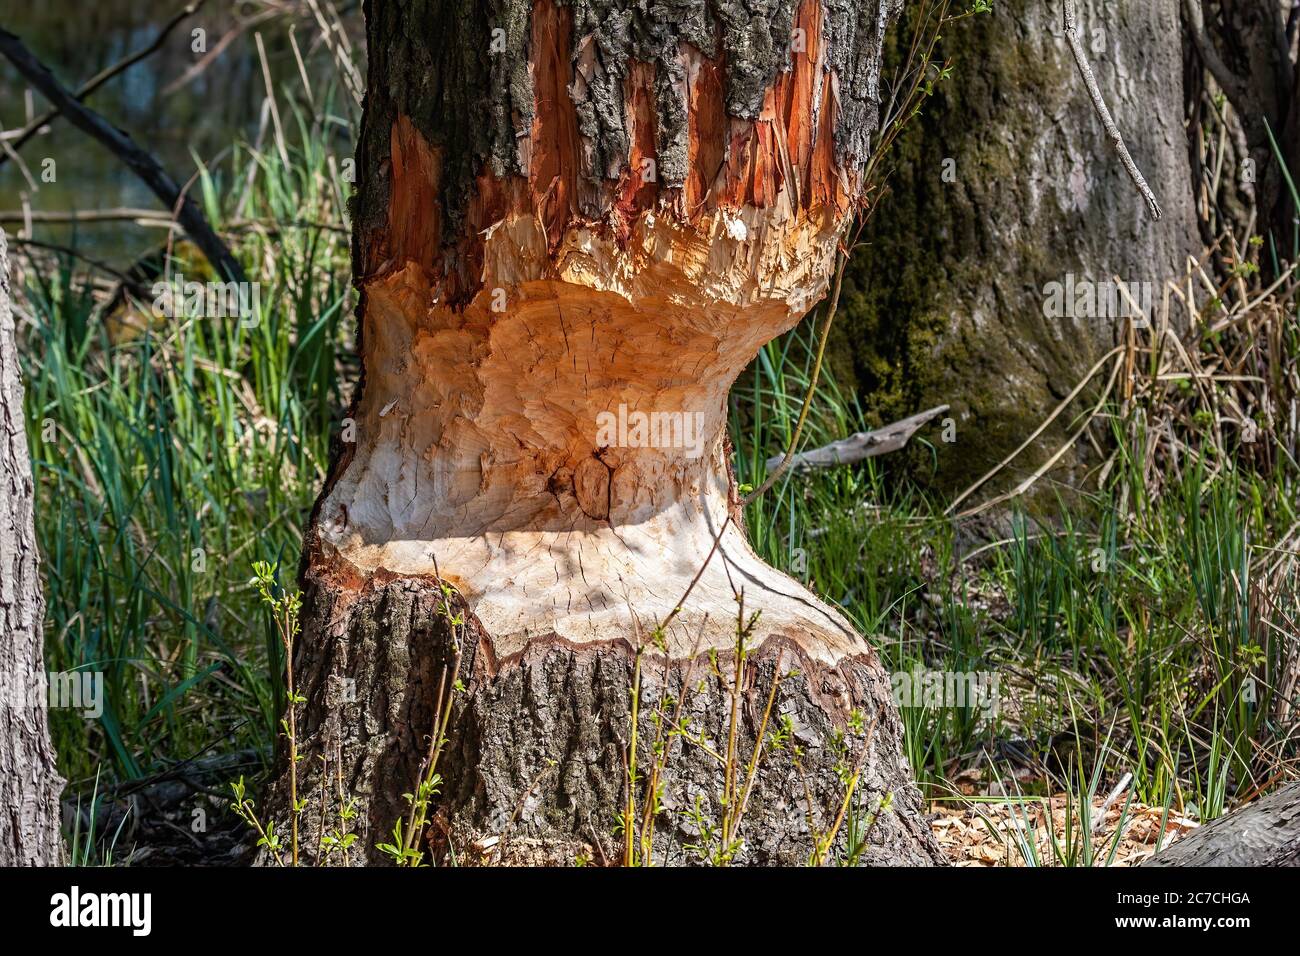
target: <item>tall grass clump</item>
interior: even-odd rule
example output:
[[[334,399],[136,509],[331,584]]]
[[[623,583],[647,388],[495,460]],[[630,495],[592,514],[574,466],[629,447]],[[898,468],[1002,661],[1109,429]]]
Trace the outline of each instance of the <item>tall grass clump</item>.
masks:
[[[252,315],[217,319],[181,306],[158,313],[146,296],[110,306],[90,296],[91,281],[72,257],[60,256],[26,272],[23,324],[27,418],[39,496],[36,530],[44,559],[49,669],[103,673],[105,710],[96,721],[55,709],[52,727],[63,770],[75,786],[104,767],[106,777],[133,780],[165,761],[187,758],[214,747],[253,746],[269,754],[285,704],[279,638],[246,572],[259,559],[294,575],[305,520],[324,475],[329,445],[352,377],[348,231],[332,127],[300,119],[298,140],[285,151],[242,145],[218,167],[202,169],[198,184],[207,213],[231,241],[258,293]],[[176,241],[161,251],[158,281],[205,280],[212,272],[187,242]]]
[[[1111,453],[1105,468],[1066,498],[1009,501],[974,525],[962,516],[951,518],[905,474],[886,475],[876,462],[804,474],[788,473],[746,512],[748,528],[759,552],[839,606],[874,644],[889,671],[990,671],[999,677],[999,708],[992,714],[967,706],[901,706],[906,751],[926,791],[935,798],[953,790],[958,779],[991,788],[1012,771],[1040,794],[1074,781],[1076,799],[1128,774],[1134,798],[1208,820],[1291,775],[1296,759],[1300,527],[1295,515],[1297,473],[1285,432],[1265,424],[1257,445],[1226,440],[1196,398],[1230,401],[1217,393],[1203,397],[1156,361],[1151,374],[1098,406],[1097,433]],[[743,484],[762,479],[765,458],[784,452],[808,379],[809,332],[796,331],[768,345],[732,391],[732,427],[736,473]],[[857,404],[825,371],[811,405],[801,448],[816,446],[867,428]],[[1178,436],[1177,466],[1153,469],[1150,420],[1169,415],[1159,434]],[[1293,376],[1295,352],[1267,377]],[[1229,346],[1222,333],[1206,349]]]

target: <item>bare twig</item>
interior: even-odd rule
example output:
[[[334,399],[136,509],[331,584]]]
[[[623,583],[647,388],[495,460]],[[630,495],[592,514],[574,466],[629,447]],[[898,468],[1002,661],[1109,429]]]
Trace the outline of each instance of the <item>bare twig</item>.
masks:
[[[14,242],[19,245],[73,257],[99,270],[115,277],[123,283],[130,283],[131,279],[126,274],[102,261],[87,255],[67,246],[53,244],[22,238],[15,238]]]
[[[1012,452],[955,498],[945,510],[944,514],[951,514],[967,498],[998,473],[1034,442],[1071,403],[1110,359],[1125,351],[1123,346],[1117,346],[1101,357],[1072,390],[1034,431]]]
[[[169,34],[184,20],[199,10],[207,0],[194,0],[176,14],[162,27],[151,43],[101,71],[76,90],[76,99],[83,100],[110,80],[161,48]],[[61,112],[56,106],[34,119],[14,135],[10,148],[17,151]],[[4,164],[6,157],[0,154],[0,165]]]
[[[1076,14],[1073,0],[1064,0],[1064,27],[1065,35],[1094,106],[1109,138],[1115,147],[1126,170],[1149,206],[1153,219],[1160,220],[1162,213],[1155,196],[1130,154],[1103,98],[1098,83],[1088,62],[1076,25]]]
[[[176,224],[157,210],[123,207],[101,209],[66,211],[32,210],[0,210],[0,223],[97,223],[130,221],[140,225],[158,226],[165,228],[176,228]]]
[[[0,138],[0,162],[5,158],[12,158],[18,165],[21,174],[33,192],[38,191],[39,187],[34,178],[30,169],[7,140]]]
[[[252,16],[247,20],[234,26],[221,37],[206,54],[181,75],[162,89],[160,97],[167,98],[200,76],[214,61],[220,57],[231,44],[248,30],[281,14],[276,8],[269,8]]]
[[[230,280],[244,281],[243,271],[224,241],[217,235],[193,199],[185,194],[156,158],[136,144],[129,135],[112,125],[96,112],[78,101],[26,47],[18,37],[0,28],[0,52],[11,61],[21,74],[74,125],[98,141],[125,163],[173,213],[174,217],[186,231],[218,272]]]

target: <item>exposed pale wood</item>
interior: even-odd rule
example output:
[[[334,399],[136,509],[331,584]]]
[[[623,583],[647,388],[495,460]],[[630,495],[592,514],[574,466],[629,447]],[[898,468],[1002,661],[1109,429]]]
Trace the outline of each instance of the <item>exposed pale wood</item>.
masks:
[[[597,640],[632,627],[634,617],[660,621],[675,607],[727,516],[731,493],[726,458],[726,396],[730,385],[763,343],[799,321],[790,301],[813,301],[822,294],[837,234],[833,222],[789,218],[777,210],[719,212],[689,228],[666,216],[642,219],[625,249],[586,226],[567,232],[552,257],[538,220],[520,215],[495,226],[484,243],[484,290],[462,310],[428,303],[428,275],[412,264],[366,286],[366,390],[355,413],[358,439],[354,457],[322,503],[316,537],[323,554],[362,573],[434,574],[434,566],[463,593],[505,657],[533,636],[552,632],[571,641]],[[828,663],[863,646],[840,615],[755,557],[739,528],[732,526],[670,638],[682,654],[707,630],[706,648],[732,643],[734,575],[748,582],[748,600],[764,612],[763,633],[797,629]],[[683,447],[601,447],[597,430],[601,412],[617,414],[621,405],[635,415],[666,414],[699,424],[698,455]],[[505,311],[491,311],[496,288],[504,291]]]
[[[855,708],[876,722],[863,797],[894,799],[872,863],[940,862],[901,750],[901,729],[879,657],[839,612],[756,556],[744,535],[726,431],[727,390],[764,343],[792,327],[826,293],[841,236],[857,204],[875,125],[883,33],[897,1],[796,0],[754,15],[729,0],[678,22],[659,8],[630,19],[609,1],[503,0],[494,17],[506,48],[488,57],[490,38],[468,0],[375,6],[368,9],[371,59],[353,227],[365,384],[350,413],[356,441],[341,446],[308,532],[304,559],[305,617],[297,664],[305,693],[304,752],[330,754],[355,786],[366,852],[390,830],[425,750],[439,667],[463,653],[442,811],[453,840],[498,837],[513,820],[511,847],[546,845],[545,862],[568,862],[582,844],[607,837],[624,798],[629,686],[639,651],[650,694],[680,691],[691,666],[702,666],[691,717],[711,735],[724,731],[725,681],[706,661],[736,643],[738,593],[757,620],[749,639],[754,694],[746,696],[737,747],[753,750],[764,678],[793,669],[779,704],[801,724],[811,789],[826,798],[836,784],[830,737]],[[746,862],[795,862],[809,850],[802,783],[788,760],[767,775]],[[718,766],[695,752],[670,771],[665,792],[679,809],[716,790]],[[679,428],[655,438],[607,431],[603,416],[646,416]],[[467,632],[452,635],[437,610],[440,580],[453,585]],[[655,846],[681,862],[690,830],[675,814]],[[790,55],[792,25],[806,29],[806,47]]]
[[[861,139],[869,130],[845,130],[837,111],[874,94],[883,24],[894,3],[843,20],[840,4],[797,3],[806,44],[763,90],[740,85],[744,62],[711,72],[696,50],[669,43],[659,64],[625,61],[619,134],[607,143],[588,136],[583,110],[606,92],[598,52],[574,22],[583,11],[542,0],[506,32],[519,39],[533,100],[523,106],[510,94],[518,126],[494,145],[465,197],[450,190],[451,147],[428,136],[473,138],[450,117],[422,120],[404,93],[410,116],[374,97],[375,79],[399,91],[406,82],[382,59],[375,63],[367,138],[382,144],[383,168],[365,171],[357,220],[365,387],[354,411],[357,443],[344,451],[309,538],[313,562],[337,565],[358,581],[380,570],[410,576],[440,574],[456,585],[505,657],[544,633],[580,643],[668,617],[711,548],[734,504],[726,451],[726,397],[731,384],[764,343],[792,327],[827,292],[841,232],[860,188]],[[733,523],[669,637],[674,652],[731,645],[735,580],[747,583],[747,601],[763,614],[759,636],[797,631],[809,653],[829,663],[865,647],[841,615],[757,558]],[[598,436],[599,416],[623,407],[633,414],[685,416],[700,423],[699,447],[613,447]],[[688,100],[687,123],[670,126],[662,101],[674,88]],[[839,78],[841,105],[832,105],[833,63],[867,73]],[[727,99],[759,105],[753,117],[728,114]],[[663,87],[664,72],[681,69],[686,87]],[[629,24],[603,42],[628,43]],[[665,149],[684,138],[681,163]],[[644,176],[643,159],[658,160],[653,178]],[[855,46],[858,63],[831,40]],[[442,103],[461,79],[447,77]]]

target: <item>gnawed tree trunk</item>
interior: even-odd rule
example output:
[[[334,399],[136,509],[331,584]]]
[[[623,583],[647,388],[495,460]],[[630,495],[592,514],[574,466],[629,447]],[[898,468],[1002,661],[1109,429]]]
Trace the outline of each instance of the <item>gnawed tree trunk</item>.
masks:
[[[49,736],[45,697],[47,682],[43,662],[44,601],[40,585],[33,519],[34,486],[24,424],[22,386],[11,306],[6,240],[0,229],[0,866],[56,865],[61,861],[62,845],[59,828],[59,796],[64,784],[57,771]]]
[[[1183,85],[1183,43],[1178,0],[1115,3],[1079,0],[1078,28],[1099,86],[1133,157],[1158,197],[1164,217],[1154,222],[1107,138],[1064,38],[1061,0],[1010,0],[945,32],[939,53],[952,60],[953,77],[942,83],[890,156],[896,171],[848,272],[842,302],[836,369],[854,379],[875,424],[884,424],[938,404],[951,404],[956,440],[934,441],[939,488],[959,492],[998,463],[1034,431],[1123,332],[1124,317],[1084,307],[1053,315],[1050,283],[1103,283],[1117,276],[1160,307],[1162,281],[1183,273],[1187,255],[1201,251],[1193,210]],[[1002,475],[999,491],[1024,478],[1063,443],[1087,397]],[[907,453],[918,477],[929,480],[935,463],[930,449],[915,444]],[[1068,458],[1054,477],[1066,483],[1082,476],[1087,463]],[[1058,485],[1045,492],[1052,507]]]
[[[738,750],[751,754],[774,673],[785,672],[775,710],[790,717],[804,771],[780,752],[765,764],[746,815],[744,863],[804,862],[811,848],[805,805],[809,793],[822,816],[839,808],[832,735],[859,709],[874,728],[859,796],[893,803],[877,820],[867,861],[890,864],[939,862],[901,746],[901,728],[878,656],[836,611],[756,557],[745,540],[729,465],[725,405],[728,388],[763,343],[793,326],[824,293],[876,129],[881,40],[898,0],[737,2],[375,2],[367,5],[370,66],[353,237],[365,383],[353,411],[355,442],[343,445],[312,521],[304,558],[305,620],[296,673],[308,701],[300,727],[308,754],[326,755],[360,804],[358,862],[404,817],[429,739],[440,670],[463,651],[440,802],[442,828],[459,854],[508,834],[506,859],[567,863],[586,851],[599,863],[625,803],[631,681],[639,647],[645,648],[638,759],[649,766],[654,702],[690,677],[686,708],[692,730],[725,747],[738,606],[732,594],[743,590],[745,615],[762,612],[751,638]],[[675,738],[663,802],[677,811],[700,805],[716,821],[723,771],[703,749]],[[667,812],[657,828],[656,857],[681,863],[700,834],[682,813]],[[642,414],[677,416],[683,430],[656,441],[635,428]],[[440,612],[439,577],[456,589],[463,631]],[[305,818],[304,844],[313,849],[320,822],[314,797]],[[319,787],[318,759],[306,759],[300,795]],[[659,643],[651,638],[690,589]]]

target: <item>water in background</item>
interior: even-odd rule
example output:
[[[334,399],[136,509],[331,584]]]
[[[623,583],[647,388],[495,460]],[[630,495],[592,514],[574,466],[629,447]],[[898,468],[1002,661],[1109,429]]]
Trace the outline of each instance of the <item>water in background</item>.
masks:
[[[161,48],[93,93],[85,102],[154,154],[181,184],[196,173],[196,160],[219,164],[236,140],[254,140],[266,94],[254,34],[261,31],[284,124],[292,128],[291,100],[308,109],[287,32],[291,22],[310,72],[329,57],[324,49],[311,50],[318,33],[311,19],[270,18],[231,38],[204,71],[182,80],[206,54],[195,50],[194,29],[204,29],[203,43],[210,54],[239,22],[258,16],[258,4],[209,0],[200,11],[174,28]],[[160,30],[185,4],[185,0],[47,0],[41,3],[6,0],[0,24],[16,35],[71,89],[154,40]],[[34,191],[11,157],[0,164],[0,224],[12,235],[23,225],[15,216],[25,195],[34,211],[61,212],[126,207],[165,211],[153,193],[105,148],[60,117],[19,151],[39,187]],[[165,241],[165,231],[119,222],[68,225],[34,224],[33,239],[75,247],[120,267]],[[49,106],[0,56],[0,129],[15,131]],[[42,162],[54,159],[55,182],[41,182]],[[358,16],[355,4],[339,4],[346,20]]]

